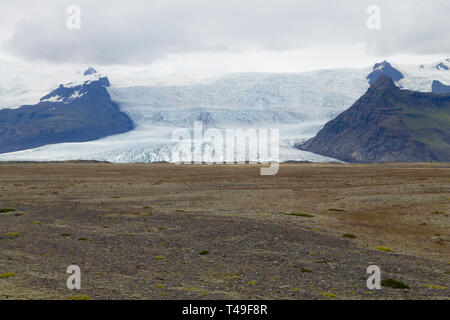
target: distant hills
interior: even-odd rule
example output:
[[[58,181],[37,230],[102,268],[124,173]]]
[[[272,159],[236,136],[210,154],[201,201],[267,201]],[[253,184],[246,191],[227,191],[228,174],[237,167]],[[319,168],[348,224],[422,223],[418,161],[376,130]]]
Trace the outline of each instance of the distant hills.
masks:
[[[85,72],[84,76],[80,81],[62,85],[47,95],[41,98],[39,104],[23,106],[17,109],[0,109],[0,153],[4,153],[34,148],[50,144],[66,142],[80,142],[94,140],[111,135],[126,132],[134,128],[133,122],[125,113],[121,112],[117,104],[112,101],[106,89],[110,84],[108,78],[99,76],[94,69],[90,68]]]
[[[370,163],[375,162],[393,162],[450,161],[450,95],[443,95],[405,90],[401,90],[388,75],[382,75],[373,84],[363,96],[351,107],[326,124],[315,137],[300,145],[300,149],[316,153],[348,162]]]

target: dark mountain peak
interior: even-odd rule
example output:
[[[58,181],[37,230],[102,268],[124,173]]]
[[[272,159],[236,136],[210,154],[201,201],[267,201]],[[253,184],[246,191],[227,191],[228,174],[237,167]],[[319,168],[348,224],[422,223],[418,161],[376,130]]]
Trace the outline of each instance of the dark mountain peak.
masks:
[[[449,66],[448,66],[444,63],[442,62],[438,64],[434,67],[438,70],[446,70],[446,71],[450,70]]]
[[[77,81],[61,85],[50,93],[42,98],[37,105],[22,106],[17,109],[6,109],[0,110],[0,153],[10,152],[38,147],[50,144],[66,142],[78,142],[96,140],[107,136],[126,132],[134,128],[133,122],[125,113],[121,112],[120,108],[111,98],[106,88],[110,85],[107,77],[102,77],[96,73],[84,76]]]
[[[383,75],[387,75],[389,77],[394,81],[398,81],[404,78],[403,74],[392,66],[389,62],[385,61],[378,63],[374,64],[373,70],[367,77],[368,80],[371,85],[380,77]]]
[[[392,78],[387,75],[382,75],[375,81],[374,82],[369,90],[392,89],[396,89],[400,90],[392,79]]]
[[[375,63],[375,64],[373,68],[373,70],[380,69],[378,68],[392,67],[392,65],[387,61],[385,60],[380,63]]]
[[[97,81],[99,85],[106,87],[110,87],[110,83],[108,78],[106,77],[99,77],[98,81],[97,79],[96,81]]]
[[[437,80],[434,80],[432,83],[432,92],[438,94],[450,94],[450,86],[446,85],[441,82]]]
[[[402,95],[402,91],[388,75],[381,75],[370,87],[367,92],[360,98],[368,104],[364,103],[362,105],[369,105],[377,108],[381,106],[386,107],[390,105],[388,101],[395,97],[399,97]]]
[[[90,67],[88,68],[87,68],[83,74],[85,76],[90,75],[98,73],[97,72],[94,68]]]

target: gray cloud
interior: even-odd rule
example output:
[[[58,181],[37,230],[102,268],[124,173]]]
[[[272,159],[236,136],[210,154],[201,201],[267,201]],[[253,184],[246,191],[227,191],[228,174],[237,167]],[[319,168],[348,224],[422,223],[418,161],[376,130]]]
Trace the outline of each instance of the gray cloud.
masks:
[[[395,5],[386,4],[382,6],[382,29],[378,32],[373,33],[367,42],[370,46],[372,51],[378,55],[401,54],[435,54],[450,55],[450,19],[450,2],[446,0],[413,0],[401,5]]]
[[[361,42],[366,43],[370,53],[379,55],[402,54],[448,54],[450,50],[450,5],[447,0],[409,0],[387,1],[345,0],[341,1],[325,0],[316,1],[300,0],[235,0],[219,1],[209,0],[119,1],[93,0],[66,1],[42,0],[37,3],[22,0],[1,2],[0,37],[2,50],[27,59],[34,59],[60,63],[71,62],[105,64],[120,63],[149,63],[168,54],[204,51],[236,51],[254,49],[281,50],[337,44],[348,45]],[[378,31],[371,31],[366,28],[366,7],[376,3],[382,8],[382,28]],[[69,4],[78,4],[82,10],[82,28],[78,31],[66,29],[66,9]]]

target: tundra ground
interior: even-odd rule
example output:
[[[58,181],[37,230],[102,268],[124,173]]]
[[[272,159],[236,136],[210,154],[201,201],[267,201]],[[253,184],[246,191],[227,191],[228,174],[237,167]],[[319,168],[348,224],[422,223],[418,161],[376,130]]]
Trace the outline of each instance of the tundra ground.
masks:
[[[261,176],[258,165],[221,165],[113,164],[87,163],[1,163],[0,168],[0,299],[64,299],[86,296],[92,299],[450,299],[450,164],[401,164],[367,165],[318,164],[284,164],[276,176]],[[397,289],[385,286],[380,290],[368,290],[366,268],[374,264],[380,266],[383,280],[390,278],[403,282],[410,289]],[[79,265],[82,272],[82,289],[78,291],[67,290],[68,265]]]

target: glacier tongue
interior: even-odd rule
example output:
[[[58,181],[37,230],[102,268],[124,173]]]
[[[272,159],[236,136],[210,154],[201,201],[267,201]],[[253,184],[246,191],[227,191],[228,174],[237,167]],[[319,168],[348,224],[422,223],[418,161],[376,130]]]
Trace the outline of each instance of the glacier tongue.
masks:
[[[133,131],[89,142],[75,143],[65,143],[49,145],[38,148],[10,153],[0,154],[0,161],[53,161],[78,160],[91,160],[108,161],[116,163],[149,162],[155,162],[164,161],[168,162],[181,161],[187,163],[199,159],[206,162],[213,162],[210,143],[205,142],[201,144],[200,153],[193,152],[194,146],[181,142],[175,143],[170,140],[174,127],[152,126],[146,127],[140,127]],[[280,145],[280,157],[270,157],[263,159],[249,157],[247,152],[243,155],[237,155],[237,160],[246,159],[250,161],[286,161],[290,160],[320,162],[334,162],[334,159],[295,149],[293,144],[303,139],[290,139],[282,138]],[[174,150],[180,157],[172,158]],[[305,131],[311,128],[306,125]]]

